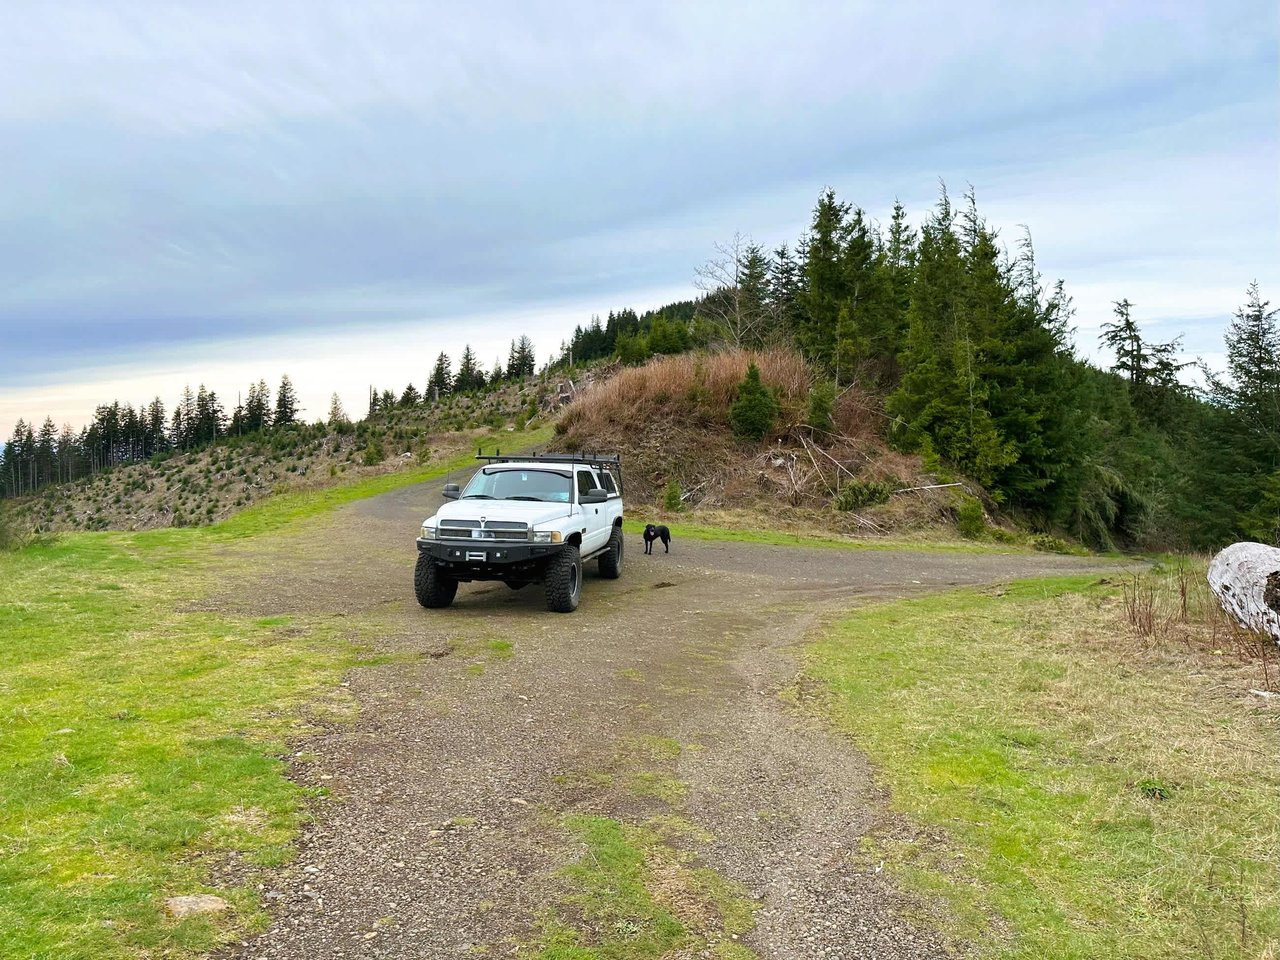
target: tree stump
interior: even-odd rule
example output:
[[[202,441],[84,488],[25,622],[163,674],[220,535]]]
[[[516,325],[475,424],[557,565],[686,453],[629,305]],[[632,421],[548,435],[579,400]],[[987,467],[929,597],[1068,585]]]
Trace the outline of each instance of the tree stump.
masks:
[[[1208,581],[1225,610],[1246,628],[1269,636],[1280,644],[1280,549],[1259,543],[1243,542],[1227,547],[1214,557],[1209,566]]]

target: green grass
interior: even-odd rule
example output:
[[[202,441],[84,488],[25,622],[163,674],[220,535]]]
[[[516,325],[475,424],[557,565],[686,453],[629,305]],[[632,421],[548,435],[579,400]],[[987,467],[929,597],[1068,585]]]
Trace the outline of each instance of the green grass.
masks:
[[[965,591],[871,607],[845,620],[814,646],[807,670],[823,684],[822,708],[868,753],[891,792],[893,806],[924,831],[922,839],[881,839],[874,851],[906,885],[942,902],[958,934],[977,940],[981,956],[1031,958],[1270,957],[1280,946],[1280,763],[1280,740],[1273,722],[1229,697],[1183,658],[1144,656],[1117,625],[1113,588],[1080,577],[1023,582],[998,592]]]
[[[236,618],[191,610],[233,561],[211,549],[226,542],[280,531],[354,500],[432,478],[474,462],[471,454],[452,461],[314,492],[284,494],[211,527],[129,533],[78,533],[1,555],[0,559],[0,777],[0,954],[41,960],[196,955],[262,922],[253,872],[288,860],[307,792],[285,777],[286,740],[306,733],[310,720],[348,715],[351,705],[338,694],[341,674],[362,660],[353,645],[324,627],[280,617]],[[167,895],[214,891],[232,903],[221,919],[169,920],[162,911]],[[237,885],[214,890],[207,878],[235,852]],[[535,433],[521,435],[521,443],[539,442]]]
[[[1025,553],[1034,552],[1028,547],[1008,544],[895,539],[864,539],[796,533],[758,528],[749,529],[696,523],[663,521],[671,532],[674,540],[684,539],[701,541],[742,542],[767,545],[877,551],[894,550],[964,553]],[[623,525],[627,533],[642,534],[646,523],[628,519]]]
[[[746,960],[756,955],[732,940],[753,927],[755,907],[738,887],[708,869],[690,866],[689,858],[663,843],[661,835],[672,831],[669,821],[656,822],[653,828],[628,825],[606,817],[579,814],[564,817],[563,826],[586,848],[581,859],[561,871],[569,890],[564,900],[543,917],[541,935],[537,944],[539,960],[651,960],[671,956],[711,956],[731,960]]]

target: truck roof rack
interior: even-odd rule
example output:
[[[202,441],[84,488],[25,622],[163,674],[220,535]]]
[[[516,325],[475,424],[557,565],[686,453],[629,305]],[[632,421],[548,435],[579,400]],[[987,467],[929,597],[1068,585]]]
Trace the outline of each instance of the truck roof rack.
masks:
[[[620,493],[623,485],[621,458],[619,454],[604,454],[589,452],[571,454],[557,453],[503,455],[499,450],[490,455],[478,451],[476,459],[492,464],[517,462],[521,463],[576,464],[591,466],[605,466],[615,471]]]

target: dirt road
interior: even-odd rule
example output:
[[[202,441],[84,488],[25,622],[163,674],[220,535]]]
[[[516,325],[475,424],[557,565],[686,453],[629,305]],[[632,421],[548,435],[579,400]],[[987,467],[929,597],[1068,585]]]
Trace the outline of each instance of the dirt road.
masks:
[[[740,942],[768,958],[951,956],[954,948],[908,919],[909,905],[858,851],[861,839],[887,824],[884,800],[865,761],[850,744],[780,696],[796,679],[798,643],[826,618],[873,597],[1086,569],[1097,564],[1072,558],[806,549],[676,540],[669,554],[643,555],[639,536],[628,537],[625,572],[617,582],[599,579],[590,563],[580,611],[570,616],[546,613],[539,586],[515,592],[500,584],[464,584],[452,609],[425,611],[414,602],[411,585],[416,525],[440,503],[438,486],[420,486],[357,503],[299,534],[274,540],[251,559],[252,578],[214,603],[239,612],[342,618],[364,631],[393,662],[354,671],[348,681],[361,710],[358,721],[304,743],[296,777],[331,790],[301,842],[300,857],[266,893],[275,918],[269,931],[227,955],[250,958],[526,956],[540,918],[566,894],[561,868],[583,856],[583,847],[562,827],[565,813],[590,813],[632,824],[680,824],[664,842],[735,884],[758,905],[755,927]],[[666,892],[675,914],[696,928],[698,907]]]

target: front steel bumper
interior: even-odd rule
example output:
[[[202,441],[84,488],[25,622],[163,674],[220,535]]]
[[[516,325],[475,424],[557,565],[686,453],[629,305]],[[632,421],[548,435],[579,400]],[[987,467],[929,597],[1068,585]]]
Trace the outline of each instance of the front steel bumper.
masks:
[[[564,544],[511,543],[492,541],[429,540],[419,537],[416,542],[420,554],[428,557],[439,566],[447,568],[450,574],[460,580],[506,579],[539,576],[547,560],[563,549]]]

